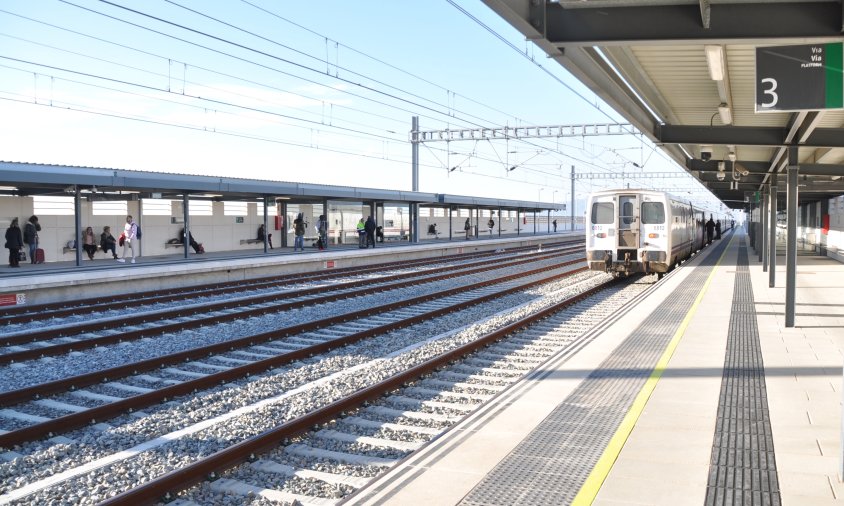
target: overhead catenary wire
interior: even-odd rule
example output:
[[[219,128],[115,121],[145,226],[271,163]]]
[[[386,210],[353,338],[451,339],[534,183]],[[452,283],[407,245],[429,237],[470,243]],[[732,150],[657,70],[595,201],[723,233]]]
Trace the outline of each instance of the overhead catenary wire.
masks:
[[[440,103],[440,107],[444,107],[447,110],[442,110],[434,108],[436,110],[435,114],[428,115],[424,114],[419,114],[429,120],[436,121],[441,121],[436,115],[447,117],[449,121],[464,121],[468,118],[461,118],[460,111],[458,111],[454,108],[454,104],[448,104],[447,106],[443,106]],[[547,154],[557,153],[555,154],[562,157],[565,159],[571,159],[573,158],[570,152],[571,149],[578,149],[578,148],[569,146],[565,146],[557,150],[552,146],[548,146],[546,142],[519,142],[527,146],[537,147],[546,151],[546,155]],[[382,101],[377,103],[389,107],[393,110],[399,110],[403,112],[408,112],[414,114],[418,113],[418,111],[411,111],[407,109],[401,109],[396,107],[395,104],[388,104]],[[541,169],[537,169],[538,173],[545,176],[552,177],[556,177],[556,175],[547,173],[548,172]],[[246,59],[241,58],[235,55],[234,57],[238,58],[242,61],[253,64],[263,65],[256,62],[252,62]],[[302,75],[287,73],[285,74],[298,79],[303,79]],[[399,123],[403,121],[398,119],[397,119],[386,116],[380,116]],[[468,155],[481,160],[480,153],[473,153]],[[416,107],[419,105],[414,101],[409,101],[409,105],[412,107]],[[600,159],[593,156],[595,154],[582,151],[591,157],[595,160]],[[367,97],[358,95],[353,95],[366,100],[372,100],[371,97]],[[374,88],[370,86],[369,92],[376,92],[381,91]],[[271,70],[285,72],[280,69],[275,69],[270,66],[265,66],[265,68],[270,67]],[[324,84],[317,81],[310,81],[321,86],[325,86]],[[322,75],[326,75],[324,71],[314,69]],[[589,163],[590,165],[594,165],[594,163],[587,160],[584,160],[585,163]],[[527,166],[521,167],[527,170],[534,170]],[[102,2],[111,5],[115,5],[114,2]],[[390,143],[394,140],[397,142],[402,142],[398,140],[390,138]],[[186,64],[195,67],[199,67],[194,64],[186,63]],[[202,70],[213,72],[213,70],[206,68]],[[558,162],[561,164],[566,163],[563,159]],[[484,105],[479,102],[476,101],[472,102],[480,105]],[[470,118],[477,118],[478,116],[471,115]],[[536,167],[541,167],[543,164],[537,164]],[[63,2],[67,4],[74,5],[70,2]],[[335,105],[339,108],[344,107],[341,105]],[[243,1],[245,4],[252,5],[248,2]],[[165,36],[172,37],[166,34],[161,34]],[[154,55],[157,57],[163,57],[160,55]],[[501,111],[496,110],[496,112],[501,113]],[[431,167],[436,167],[436,165],[431,165]],[[430,84],[433,84],[429,81],[426,81]],[[136,48],[132,48],[130,49],[137,50]],[[612,170],[610,169],[601,169],[604,170]],[[202,45],[197,46],[202,48]],[[435,103],[434,100],[430,102]],[[365,134],[369,136],[369,133]],[[101,15],[105,14],[99,13]],[[170,2],[171,4],[174,2]],[[306,80],[308,78],[304,78]]]

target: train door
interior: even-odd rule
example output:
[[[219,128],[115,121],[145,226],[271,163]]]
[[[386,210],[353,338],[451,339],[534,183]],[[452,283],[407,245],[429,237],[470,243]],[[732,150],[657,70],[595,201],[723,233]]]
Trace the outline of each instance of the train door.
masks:
[[[635,250],[639,248],[640,240],[639,199],[637,195],[620,195],[618,206],[618,241],[619,257],[623,255],[623,250]],[[635,260],[635,251],[631,258]]]

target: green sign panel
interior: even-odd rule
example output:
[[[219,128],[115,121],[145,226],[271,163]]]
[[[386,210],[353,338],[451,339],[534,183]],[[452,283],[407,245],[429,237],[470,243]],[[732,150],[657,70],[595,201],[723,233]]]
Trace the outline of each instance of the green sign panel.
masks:
[[[756,48],[756,112],[837,109],[844,109],[844,78],[842,72],[844,65],[844,53],[841,42],[834,43]]]

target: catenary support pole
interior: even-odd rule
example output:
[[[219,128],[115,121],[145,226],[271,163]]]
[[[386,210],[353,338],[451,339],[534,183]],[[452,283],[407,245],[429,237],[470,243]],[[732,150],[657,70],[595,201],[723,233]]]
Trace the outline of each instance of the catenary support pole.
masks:
[[[412,192],[419,192],[419,116],[412,116],[412,129],[411,134],[412,144]],[[418,203],[410,203],[411,225],[411,243],[419,243],[418,224]]]
[[[573,231],[575,230],[575,167],[573,164],[571,167],[571,204],[570,217],[571,221],[570,230]]]

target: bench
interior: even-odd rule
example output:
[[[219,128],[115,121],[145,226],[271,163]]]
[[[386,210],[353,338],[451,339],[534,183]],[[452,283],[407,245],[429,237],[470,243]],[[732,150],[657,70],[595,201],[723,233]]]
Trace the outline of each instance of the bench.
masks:
[[[64,248],[63,246],[63,253],[70,253],[75,252],[77,248],[70,248],[65,246]],[[97,245],[97,251],[103,251],[100,245]]]
[[[261,244],[264,242],[263,239],[244,239],[240,240],[240,245],[247,244]]]
[[[181,243],[173,243],[167,242],[163,245],[165,245],[165,248],[175,247],[179,248],[183,248],[185,244]]]

